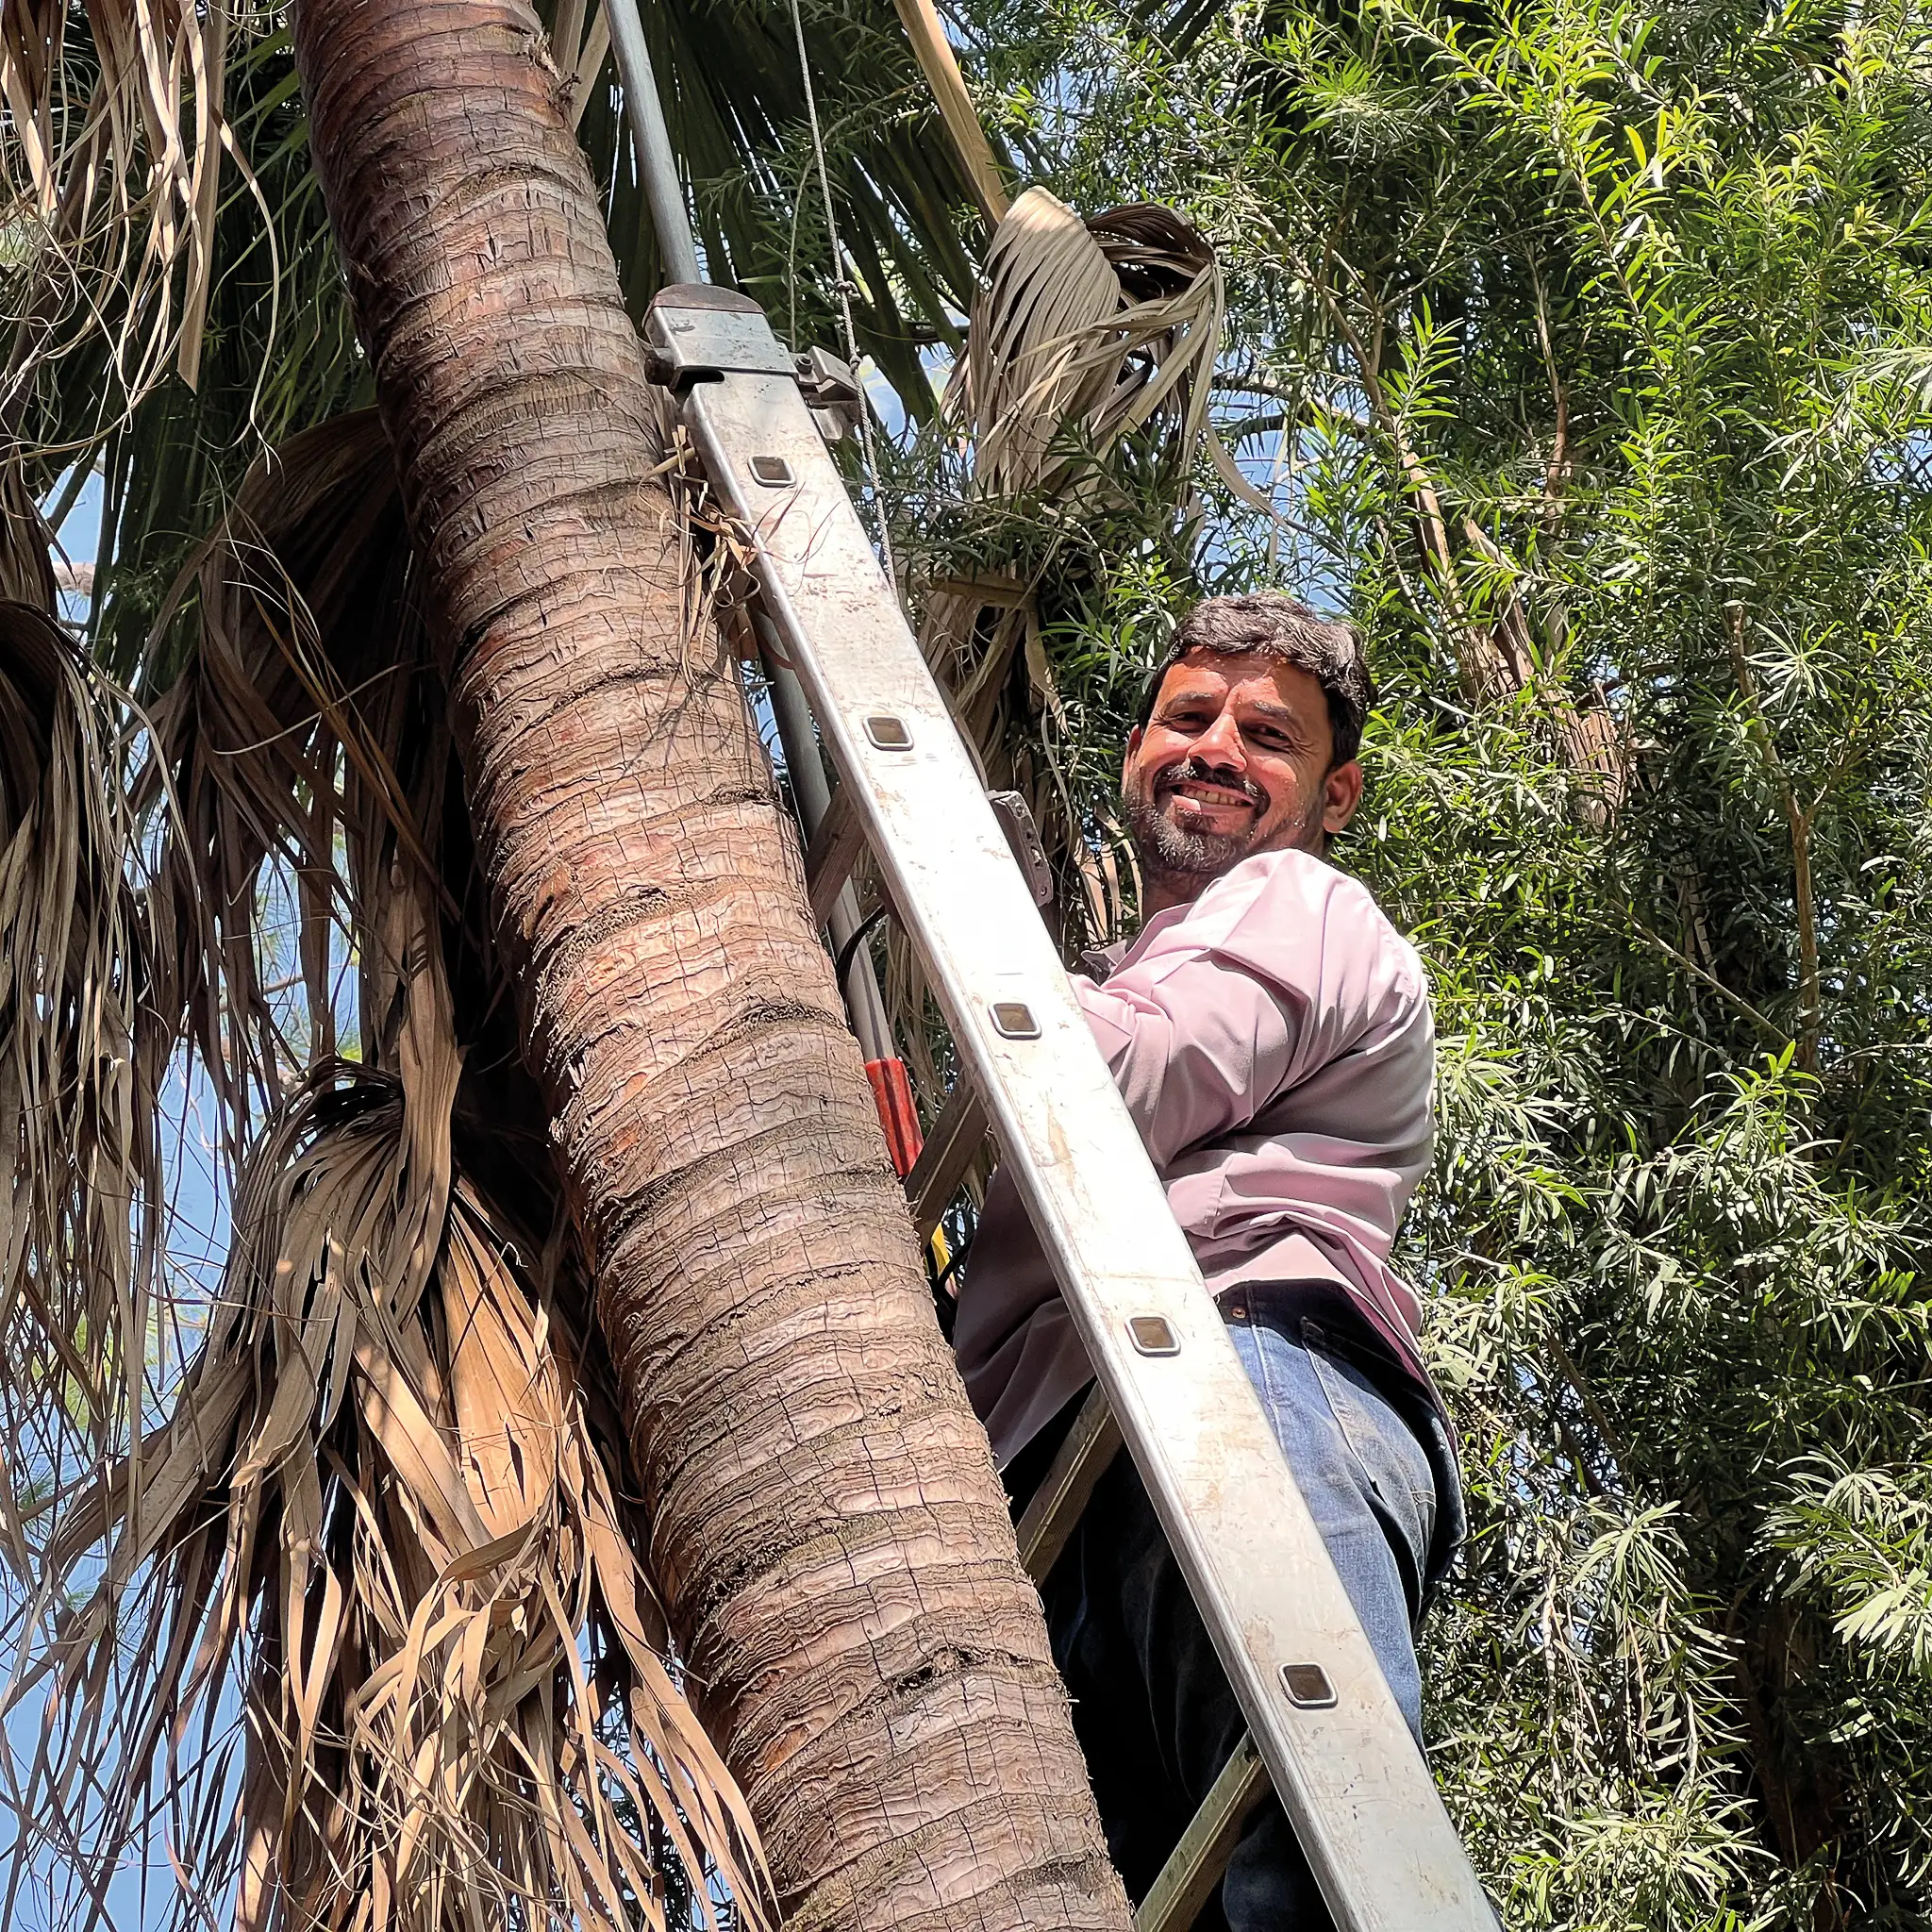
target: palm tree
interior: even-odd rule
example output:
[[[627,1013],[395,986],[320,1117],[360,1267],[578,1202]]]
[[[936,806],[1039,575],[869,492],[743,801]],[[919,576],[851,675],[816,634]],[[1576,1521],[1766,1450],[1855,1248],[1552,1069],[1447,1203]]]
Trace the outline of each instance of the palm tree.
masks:
[[[79,965],[59,1056],[121,1070],[113,1172],[140,1239],[83,1273],[96,1298],[79,1310],[49,1301],[106,1162],[51,1168],[50,1141],[21,1125],[15,1165],[57,1198],[26,1226],[9,1326],[50,1431],[17,1477],[52,1491],[9,1517],[36,1682],[49,1684],[45,1740],[16,1802],[111,1852],[171,1801],[177,1841],[234,1893],[241,1924],[492,1924],[511,1907],[589,1924],[667,1923],[666,1871],[724,1884],[745,1924],[1124,1926],[1126,1916],[994,1471],[951,1366],[774,789],[724,641],[694,496],[668,446],[572,113],[574,91],[551,54],[582,33],[580,7],[548,37],[525,0],[304,1],[295,26],[307,125],[258,150],[250,188],[278,195],[280,260],[218,280],[220,123],[225,83],[268,130],[295,108],[221,8],[164,12],[135,0],[74,59],[65,8],[44,8],[5,50],[21,200],[58,248],[25,254],[7,408],[18,471],[38,483],[62,446],[36,411],[108,423],[151,390],[160,407],[109,443],[124,508],[146,458],[191,502],[221,479],[180,473],[165,425],[227,396],[292,428],[311,402],[377,401],[258,462],[173,594],[124,560],[96,631],[158,697],[134,802],[159,814],[155,877]],[[171,1414],[158,1415],[141,1364],[171,1344],[151,1274],[160,1170],[158,1021],[201,1047],[241,1170],[230,1260]],[[253,275],[316,300],[298,319],[322,369],[297,400],[218,322]],[[330,337],[319,182],[368,360]],[[962,195],[929,158],[855,245],[884,248],[910,198]],[[258,941],[281,879],[296,1019]],[[80,715],[126,716],[96,673],[58,653]],[[76,73],[133,121],[61,121]],[[354,965],[358,1050],[338,1054],[333,982]],[[239,1761],[215,1724],[227,1680],[249,1693]],[[102,276],[81,323],[51,258]],[[202,139],[163,142],[186,74]],[[116,881],[142,841],[115,826],[98,870]],[[131,751],[118,741],[94,760],[110,793]],[[170,354],[205,400],[156,388]],[[186,307],[175,308],[164,242],[185,258]],[[19,614],[44,658],[58,633]]]
[[[668,1606],[714,1733],[747,1790],[791,1923],[1108,1924],[1118,1912],[1070,1728],[991,1466],[949,1364],[828,963],[804,906],[802,874],[716,625],[693,615],[683,529],[659,468],[656,409],[579,150],[561,113],[535,14],[515,0],[384,9],[304,0],[296,30],[315,155],[399,472],[433,638],[446,660],[479,856],[558,1147],[596,1271],[601,1337],[611,1350]]]

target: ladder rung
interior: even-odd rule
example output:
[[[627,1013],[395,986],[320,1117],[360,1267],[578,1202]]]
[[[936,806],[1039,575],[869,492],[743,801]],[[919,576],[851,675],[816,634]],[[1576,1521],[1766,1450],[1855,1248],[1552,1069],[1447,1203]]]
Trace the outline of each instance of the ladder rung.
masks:
[[[812,914],[817,924],[824,924],[863,845],[864,832],[846,786],[841,783],[833,790],[824,814],[811,838],[806,856],[807,883]]]
[[[1123,1444],[1122,1429],[1103,1389],[1095,1383],[1041,1482],[1023,1512],[1015,1530],[1023,1564],[1036,1583],[1042,1583],[1064,1548],[1097,1483]]]
[[[960,1078],[924,1141],[921,1152],[906,1177],[905,1188],[920,1241],[924,1243],[938,1225],[982,1145],[989,1128],[986,1112],[972,1081]]]
[[[1136,1913],[1133,1932],[1188,1932],[1220,1882],[1249,1819],[1270,1791],[1266,1770],[1251,1737],[1245,1733]]]

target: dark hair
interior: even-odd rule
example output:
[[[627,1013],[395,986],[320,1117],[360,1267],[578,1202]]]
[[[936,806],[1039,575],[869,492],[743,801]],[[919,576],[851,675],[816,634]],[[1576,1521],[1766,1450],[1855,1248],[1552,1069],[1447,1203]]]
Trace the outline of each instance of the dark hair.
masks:
[[[1176,627],[1166,653],[1152,671],[1143,692],[1138,722],[1143,729],[1150,721],[1166,674],[1191,653],[1203,651],[1224,656],[1260,655],[1277,658],[1315,676],[1324,692],[1331,728],[1333,764],[1356,758],[1374,692],[1363,645],[1352,626],[1324,618],[1284,593],[1212,597],[1194,606]]]

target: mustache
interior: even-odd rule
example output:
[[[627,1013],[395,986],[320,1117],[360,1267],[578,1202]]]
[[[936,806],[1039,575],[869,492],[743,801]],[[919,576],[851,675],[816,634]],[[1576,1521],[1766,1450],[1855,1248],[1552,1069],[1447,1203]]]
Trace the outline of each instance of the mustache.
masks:
[[[1266,808],[1268,796],[1257,783],[1231,768],[1211,766],[1202,759],[1191,757],[1160,773],[1155,782],[1154,792],[1158,796],[1186,783],[1205,783],[1240,792],[1257,808]]]

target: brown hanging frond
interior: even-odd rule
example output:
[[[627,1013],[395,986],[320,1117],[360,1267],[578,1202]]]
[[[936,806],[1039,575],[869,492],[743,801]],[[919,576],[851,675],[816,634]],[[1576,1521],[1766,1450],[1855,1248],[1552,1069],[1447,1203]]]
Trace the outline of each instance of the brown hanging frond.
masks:
[[[966,351],[957,365],[947,398],[948,422],[972,441],[974,476],[982,494],[1010,498],[1096,487],[1091,462],[1124,437],[1156,424],[1179,457],[1182,477],[1206,426],[1209,386],[1224,309],[1224,296],[1215,251],[1173,211],[1150,205],[1124,206],[1086,222],[1037,186],[1019,197],[994,234],[970,315]]]
[[[291,1092],[243,1168],[223,1286],[169,1420],[59,1510],[34,1613],[42,1644],[8,1707],[45,1686],[44,1724],[22,1811],[50,1841],[80,1848],[90,1874],[164,1809],[181,1877],[168,1923],[187,1928],[231,1888],[237,1932],[366,1927],[372,1932],[498,1932],[504,1923],[615,1932],[666,1925],[667,1866],[702,1900],[709,1876],[728,1887],[741,1926],[766,1925],[769,1889],[744,1803],[666,1668],[657,1607],[578,1379],[582,1344],[542,1279],[545,1246],[507,1221],[453,1159],[448,1108],[458,1072],[444,992],[418,925],[401,1077],[340,1065]]]
[[[98,1898],[118,1856],[164,1823],[181,1879],[169,1910],[183,1929],[220,1900],[241,1932],[684,1926],[709,1884],[729,1889],[735,1927],[770,1924],[769,1885],[745,1805],[680,1692],[649,1583],[606,1352],[586,1344],[589,1298],[494,954],[461,808],[442,681],[415,611],[408,550],[387,443],[373,414],[324,425],[258,462],[157,624],[165,630],[190,599],[200,644],[154,714],[153,753],[137,798],[157,808],[157,1009],[190,1034],[215,1087],[236,1171],[230,1252],[195,1354],[132,1455],[97,1456],[40,1522],[8,1721],[19,1740],[38,1701],[41,1740],[10,1799],[32,1841]]]
[[[142,1405],[145,1357],[155,1339],[156,1222],[160,1191],[158,1091],[168,1045],[148,991],[148,950],[131,874],[139,860],[139,823],[126,796],[128,701],[105,686],[45,610],[0,602],[0,1545],[15,1565],[29,1566],[43,1525],[40,1514],[80,1466],[123,1450]]]
[[[220,169],[229,141],[221,108],[233,8],[228,0],[94,0],[82,10],[62,0],[9,0],[0,12],[0,191],[5,196],[8,319],[14,326],[10,358],[0,383],[0,422],[18,430],[21,400],[39,369],[95,330],[106,336],[121,408],[129,408],[175,364],[191,386],[197,377]],[[113,291],[111,307],[101,307],[101,291]]]
[[[1175,497],[1187,495],[1196,452],[1215,442],[1206,415],[1225,304],[1214,249],[1173,211],[1145,204],[1118,208],[1086,221],[1038,187],[1021,195],[994,235],[947,399],[948,422],[971,441],[972,489],[978,503],[1028,504],[1036,512],[1077,510],[1107,487],[1107,455],[1129,436],[1152,436]],[[1117,881],[1091,848],[1064,781],[1052,765],[1050,739],[1062,712],[1044,645],[1033,575],[982,571],[968,577],[941,576],[928,584],[920,629],[922,646],[992,786],[1022,791],[1059,867],[1082,878],[1090,936],[1110,937],[1124,912]],[[1023,675],[1030,715],[1009,716],[1009,685]],[[1033,756],[1036,715],[1048,727],[1045,770]]]
[[[49,531],[17,462],[0,462],[0,600],[27,605],[42,612],[52,612],[57,607],[58,589],[50,553]]]

